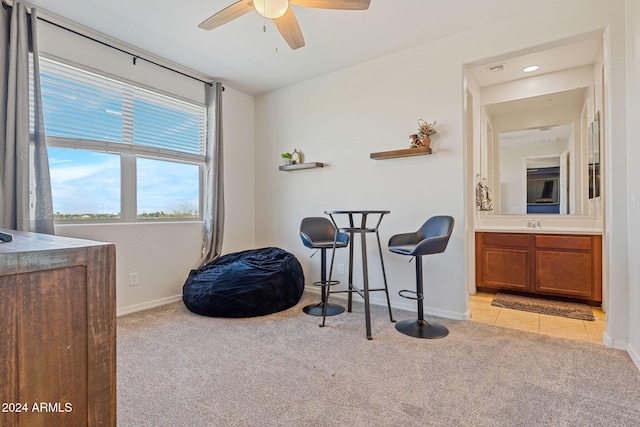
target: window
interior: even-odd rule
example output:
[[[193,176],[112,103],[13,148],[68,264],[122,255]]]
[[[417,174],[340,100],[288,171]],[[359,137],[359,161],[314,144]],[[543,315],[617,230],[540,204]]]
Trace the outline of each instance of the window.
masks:
[[[199,169],[197,165],[138,157],[136,166],[137,174],[137,218],[145,219],[156,218],[199,218]]]
[[[59,221],[128,221],[170,219],[200,219],[205,155],[206,112],[205,106],[182,100],[50,60],[42,57],[40,64],[44,119],[48,145],[55,219]]]
[[[121,190],[120,156],[116,154],[61,148],[50,147],[48,150],[52,188],[53,207],[56,219],[62,220],[69,219],[121,219]]]

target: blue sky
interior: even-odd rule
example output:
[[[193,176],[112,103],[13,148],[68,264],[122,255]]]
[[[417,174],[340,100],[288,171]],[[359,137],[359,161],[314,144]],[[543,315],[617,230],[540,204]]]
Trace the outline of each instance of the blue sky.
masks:
[[[73,214],[85,214],[89,213],[106,214],[115,214],[120,213],[120,159],[118,155],[80,150],[57,148],[49,148],[49,158],[54,213]]]
[[[106,214],[116,214],[121,211],[120,202],[121,177],[120,170],[120,156],[115,154],[62,148],[49,148],[49,159],[53,196],[54,212],[66,214],[85,214],[89,213]],[[170,214],[186,205],[197,211],[199,198],[198,191],[198,166],[150,159],[138,158],[138,213],[162,211]]]

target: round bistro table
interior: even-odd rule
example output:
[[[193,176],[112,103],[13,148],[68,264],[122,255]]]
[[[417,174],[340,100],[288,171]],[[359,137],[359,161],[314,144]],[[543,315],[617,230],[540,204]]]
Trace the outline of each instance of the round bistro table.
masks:
[[[384,291],[386,296],[389,313],[390,321],[395,323],[392,314],[389,295],[380,239],[378,231],[380,224],[384,216],[391,212],[387,210],[336,210],[334,211],[325,211],[336,227],[340,230],[349,234],[349,260],[348,289],[344,290],[328,291],[327,299],[331,293],[348,293],[348,304],[347,311],[352,312],[352,297],[354,292],[359,294],[364,300],[365,311],[366,333],[367,339],[372,340],[369,297],[369,292],[380,291]],[[368,266],[366,235],[371,233],[375,234],[379,251],[384,287],[380,288],[370,288]],[[355,286],[353,282],[353,266],[354,246],[355,242],[354,238],[356,234],[360,235],[361,246],[363,279],[362,288]],[[341,216],[345,214],[348,218],[348,226],[344,227],[338,226],[334,216]],[[322,326],[324,326],[326,314],[324,312],[323,317]],[[367,224],[370,219],[371,223],[376,222],[373,226]]]

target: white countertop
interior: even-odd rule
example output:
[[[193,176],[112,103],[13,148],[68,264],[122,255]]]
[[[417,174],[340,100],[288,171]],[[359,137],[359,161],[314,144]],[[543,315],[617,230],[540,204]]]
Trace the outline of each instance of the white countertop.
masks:
[[[476,218],[475,225],[475,231],[482,232],[497,232],[553,234],[588,234],[593,235],[604,234],[603,222],[601,218],[586,216],[566,215],[568,216],[532,215],[483,215]]]

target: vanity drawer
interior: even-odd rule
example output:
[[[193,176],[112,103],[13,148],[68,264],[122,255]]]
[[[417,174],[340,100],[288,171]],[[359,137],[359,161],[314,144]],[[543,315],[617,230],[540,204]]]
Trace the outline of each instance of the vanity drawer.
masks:
[[[535,235],[535,244],[536,248],[564,249],[571,250],[590,251],[592,250],[593,236],[569,235],[539,235]]]
[[[482,243],[486,246],[513,247],[528,247],[531,243],[531,239],[532,235],[528,234],[500,233],[481,233]]]

